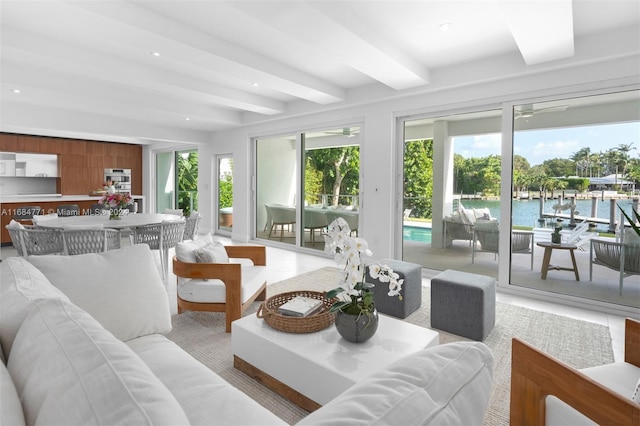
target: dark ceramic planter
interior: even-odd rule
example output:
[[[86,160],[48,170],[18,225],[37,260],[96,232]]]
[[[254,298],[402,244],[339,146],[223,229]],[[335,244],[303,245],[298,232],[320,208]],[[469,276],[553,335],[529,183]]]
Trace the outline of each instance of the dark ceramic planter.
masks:
[[[350,342],[359,343],[365,342],[373,336],[377,330],[378,326],[378,312],[374,309],[373,313],[358,315],[347,314],[339,311],[336,314],[335,322],[336,328],[340,335],[346,340]]]

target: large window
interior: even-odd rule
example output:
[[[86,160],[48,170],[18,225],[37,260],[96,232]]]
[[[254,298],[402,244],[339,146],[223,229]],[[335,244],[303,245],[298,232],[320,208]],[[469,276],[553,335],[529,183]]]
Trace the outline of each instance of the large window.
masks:
[[[640,239],[622,219],[621,208],[629,215],[638,208],[640,195],[635,187],[640,180],[640,105],[638,91],[517,104],[505,112],[499,109],[433,118],[408,119],[404,121],[404,172],[403,258],[435,270],[453,269],[494,276],[504,285],[511,285],[640,308]],[[562,246],[546,247],[552,243],[551,235],[558,228]],[[625,265],[625,273],[621,274],[620,263]],[[511,118],[503,124],[502,116]]]
[[[514,190],[512,200],[513,222],[515,226],[532,229],[537,244],[548,244],[555,229],[559,229],[562,244],[576,248],[551,249],[550,266],[545,279],[541,279],[542,247],[536,247],[536,267],[532,273],[516,273],[512,265],[511,283],[515,285],[619,304],[640,307],[640,278],[636,276],[621,277],[618,269],[603,265],[609,257],[617,257],[618,264],[622,253],[616,250],[625,234],[621,219],[620,208],[631,214],[631,209],[637,206],[635,183],[640,180],[640,163],[637,150],[640,146],[640,118],[638,92],[626,92],[551,101],[521,104],[514,107],[513,136],[513,162]],[[627,268],[632,272],[640,272],[640,257],[637,250],[629,248],[626,252]],[[572,252],[575,258],[578,271],[556,270],[553,265],[563,268],[573,269]],[[623,245],[631,248],[633,233]],[[592,251],[592,240],[598,242]]]
[[[324,239],[322,235],[328,224],[338,217],[343,217],[348,223],[353,233],[357,234],[360,215],[359,201],[360,159],[359,153],[360,127],[352,126],[278,137],[256,139],[256,237],[279,243],[283,243],[316,250],[324,250]]]
[[[229,155],[224,155],[217,158],[218,181],[216,185],[218,189],[217,204],[218,202],[218,231],[223,231],[223,233],[230,233],[233,226],[233,158]]]
[[[156,211],[161,212],[167,209],[182,209],[185,215],[189,215],[191,211],[197,211],[198,207],[198,193],[197,189],[198,177],[198,152],[195,150],[186,150],[184,151],[177,151],[163,152],[156,154],[156,189],[155,193],[156,205]]]

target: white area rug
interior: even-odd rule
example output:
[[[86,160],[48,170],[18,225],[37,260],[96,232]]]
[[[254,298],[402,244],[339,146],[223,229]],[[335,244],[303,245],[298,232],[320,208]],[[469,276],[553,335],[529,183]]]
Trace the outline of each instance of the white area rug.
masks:
[[[609,329],[605,326],[497,302],[496,313],[496,326],[484,341],[491,349],[495,357],[494,382],[484,425],[509,425],[509,406],[511,351],[511,338],[518,337],[577,368],[583,368],[608,363],[614,360]],[[224,315],[219,313],[206,313],[188,312],[173,317],[173,331],[167,336],[233,385],[243,391],[290,424],[294,424],[306,415],[304,411],[233,368],[233,357],[231,351],[231,334],[224,332]],[[336,287],[339,280],[339,271],[332,267],[327,267],[268,286],[268,296],[288,291],[300,289],[323,291]],[[408,317],[407,321],[430,329],[430,289],[425,287],[422,293],[422,306]],[[440,344],[468,339],[445,332],[440,332]],[[244,315],[253,315],[260,304],[255,302]]]

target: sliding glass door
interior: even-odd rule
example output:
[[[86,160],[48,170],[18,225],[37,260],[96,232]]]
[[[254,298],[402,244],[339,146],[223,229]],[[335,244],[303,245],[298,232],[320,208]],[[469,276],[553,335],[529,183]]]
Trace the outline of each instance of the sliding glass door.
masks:
[[[198,154],[197,150],[185,150],[183,151],[177,151],[161,152],[156,154],[155,175],[155,212],[161,212],[167,209],[182,209],[184,215],[189,215],[191,211],[197,211],[198,207],[198,192],[197,188],[198,180]]]
[[[309,249],[324,250],[324,239],[322,235],[330,222],[341,216],[348,222],[353,234],[357,234],[360,215],[359,191],[360,169],[359,147],[360,143],[360,127],[352,126],[309,132],[303,132],[293,135],[256,139],[256,220],[255,229],[256,237],[276,243],[289,244]]]
[[[230,155],[222,155],[217,157],[217,185],[214,186],[218,188],[217,200],[218,210],[218,231],[222,231],[223,234],[231,232],[233,225],[233,157]]]

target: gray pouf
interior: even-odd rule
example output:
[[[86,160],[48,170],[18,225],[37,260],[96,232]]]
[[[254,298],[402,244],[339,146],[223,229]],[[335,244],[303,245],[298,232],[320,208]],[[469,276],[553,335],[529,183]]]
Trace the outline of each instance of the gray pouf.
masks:
[[[479,341],[483,341],[495,326],[495,308],[496,304],[495,289],[495,279],[487,276],[451,270],[446,270],[431,279],[431,309],[430,313],[431,327]]]
[[[375,306],[378,312],[401,318],[405,318],[421,306],[422,298],[422,266],[417,264],[402,261],[393,259],[383,259],[377,262],[382,265],[387,265],[395,271],[404,282],[400,293],[402,301],[396,296],[392,297],[387,294],[389,290],[388,283],[383,283],[370,277],[368,267],[366,273],[366,281],[375,284],[373,291]]]

